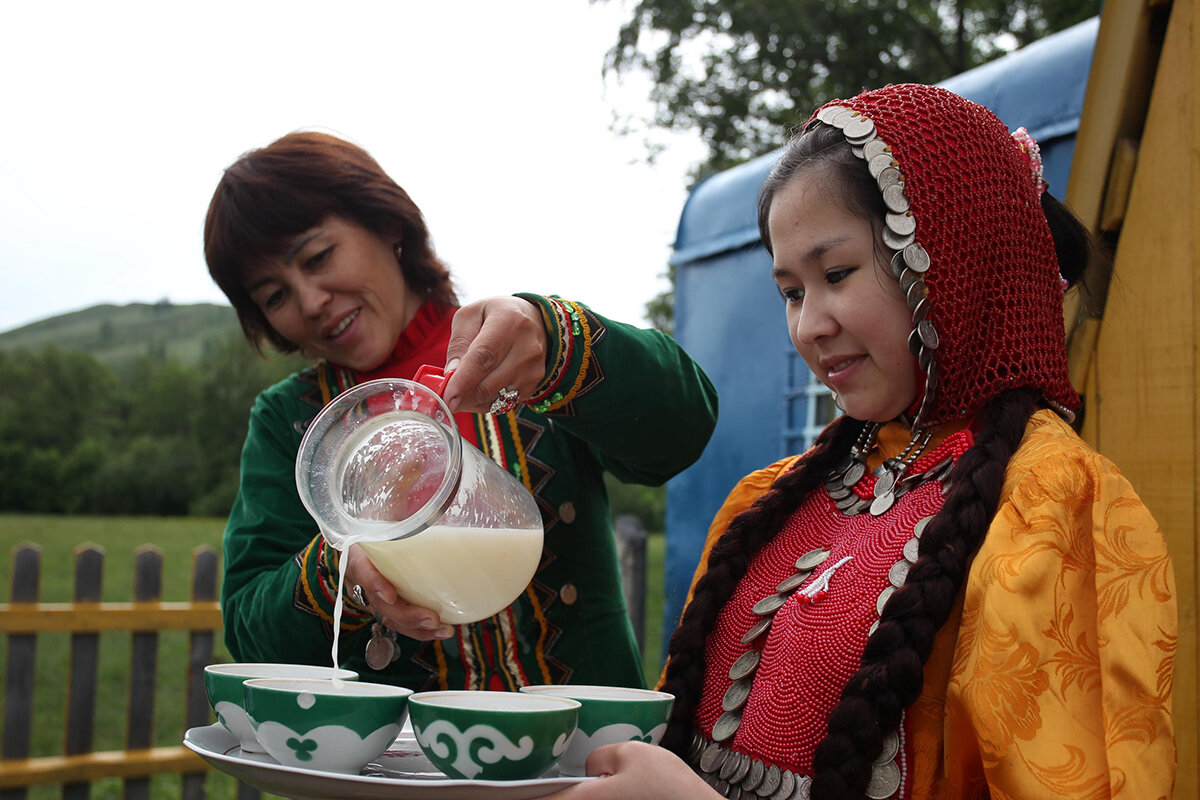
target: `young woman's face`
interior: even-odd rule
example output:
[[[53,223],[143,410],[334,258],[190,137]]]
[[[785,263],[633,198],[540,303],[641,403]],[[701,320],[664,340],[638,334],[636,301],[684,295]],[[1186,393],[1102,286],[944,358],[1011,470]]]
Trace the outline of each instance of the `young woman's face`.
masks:
[[[774,277],[785,303],[792,342],[814,374],[839,396],[839,403],[849,415],[859,420],[888,421],[903,413],[915,400],[917,388],[914,360],[907,347],[907,338],[912,329],[911,315],[898,283],[876,257],[875,238],[869,221],[849,212],[831,190],[832,179],[824,169],[798,173],[775,195],[769,211],[768,228],[774,252]]]
[[[392,352],[400,334],[422,304],[404,280],[393,245],[384,238],[344,218],[331,215],[293,240],[286,253],[255,273],[246,288],[275,331],[298,347],[308,357],[329,361],[359,371],[370,370],[384,361]]]

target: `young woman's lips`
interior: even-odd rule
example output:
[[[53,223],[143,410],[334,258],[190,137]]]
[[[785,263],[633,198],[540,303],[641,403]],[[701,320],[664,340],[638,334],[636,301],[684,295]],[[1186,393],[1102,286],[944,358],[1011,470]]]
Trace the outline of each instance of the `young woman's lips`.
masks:
[[[827,379],[830,385],[836,390],[839,384],[843,384],[852,377],[857,368],[866,357],[862,355],[843,358],[829,361],[825,368]]]
[[[337,338],[348,330],[350,326],[358,316],[360,310],[356,309],[349,314],[342,318],[342,320],[330,330],[326,336],[327,339],[332,340]]]

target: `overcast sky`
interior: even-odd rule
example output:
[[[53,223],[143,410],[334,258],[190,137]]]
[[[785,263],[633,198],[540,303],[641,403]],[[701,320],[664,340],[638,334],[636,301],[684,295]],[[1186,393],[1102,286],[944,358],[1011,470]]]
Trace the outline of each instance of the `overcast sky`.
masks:
[[[627,12],[623,0],[591,4],[584,0],[342,0],[338,2],[215,0],[195,3],[77,2],[0,2],[0,271],[0,331],[102,302],[224,302],[202,262],[202,220],[221,170],[243,152],[299,128],[319,128],[347,137],[368,149],[423,209],[439,254],[450,264],[464,301],[517,291],[556,293],[586,302],[614,319],[643,323],[643,303],[664,287],[663,273],[685,197],[685,173],[702,154],[698,142],[674,137],[654,167],[646,164],[641,136],[620,137],[609,128],[613,115],[645,114],[647,87],[645,81],[602,79],[603,58]]]

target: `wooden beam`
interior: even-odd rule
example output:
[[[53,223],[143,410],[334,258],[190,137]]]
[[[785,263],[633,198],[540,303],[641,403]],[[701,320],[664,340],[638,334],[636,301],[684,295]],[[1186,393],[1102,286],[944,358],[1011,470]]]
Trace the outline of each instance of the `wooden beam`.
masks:
[[[141,603],[119,602],[99,602],[95,603],[60,603],[0,604],[0,633],[78,632],[87,633],[110,631],[149,631],[172,630],[197,631],[220,629],[222,624],[220,608],[218,602],[165,602]]]
[[[16,788],[35,784],[58,783],[83,783],[110,777],[137,777],[165,773],[197,772],[210,769],[209,765],[194,752],[182,746],[173,746],[134,750],[104,751],[70,756],[52,756],[24,759],[0,759],[0,789]]]

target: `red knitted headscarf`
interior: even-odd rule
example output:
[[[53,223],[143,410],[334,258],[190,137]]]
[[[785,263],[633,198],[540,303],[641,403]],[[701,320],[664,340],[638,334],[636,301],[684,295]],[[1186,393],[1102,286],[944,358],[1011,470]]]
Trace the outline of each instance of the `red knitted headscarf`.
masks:
[[[889,86],[825,105],[812,117],[841,130],[878,182],[888,210],[883,239],[895,254],[891,269],[906,290],[915,325],[909,346],[928,379],[915,424],[923,427],[970,415],[1003,390],[1022,387],[1039,388],[1047,400],[1068,416],[1079,408],[1079,398],[1068,378],[1062,305],[1062,285],[1051,232],[1039,200],[1039,185],[1027,156],[993,112],[939,87],[909,84]]]

